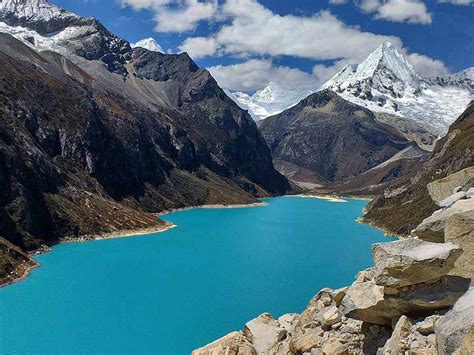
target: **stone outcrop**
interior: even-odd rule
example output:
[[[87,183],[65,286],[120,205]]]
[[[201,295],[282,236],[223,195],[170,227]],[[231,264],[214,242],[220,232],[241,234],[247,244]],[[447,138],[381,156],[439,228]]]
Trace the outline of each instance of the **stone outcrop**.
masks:
[[[435,331],[439,352],[443,354],[474,354],[474,288],[470,288],[468,292],[462,297],[461,297],[450,311],[435,324]]]
[[[412,231],[412,235],[424,240],[440,243],[445,242],[445,232],[447,221],[454,216],[465,213],[473,214],[474,208],[474,198],[470,198],[457,201],[448,208],[435,211],[432,215],[422,221],[422,222],[417,228]]]
[[[441,202],[445,200],[449,197],[453,195],[454,193],[458,193],[457,189],[461,189],[469,183],[472,185],[474,180],[474,167],[468,167],[458,172],[451,174],[446,177],[427,184],[427,188],[430,196],[434,202],[441,206]]]
[[[374,244],[372,248],[372,252],[375,264],[375,281],[376,285],[398,288],[438,279],[448,273],[454,266],[455,262],[463,252],[457,245],[450,243],[428,243],[418,239],[408,239],[392,243],[382,243]]]
[[[391,324],[392,320],[403,315],[417,316],[431,313],[435,311],[448,308],[454,304],[458,298],[464,294],[470,282],[462,277],[446,276],[453,268],[462,251],[459,247],[451,243],[442,244],[426,242],[418,239],[406,239],[390,243],[375,244],[372,249],[375,266],[359,274],[355,283],[349,287],[341,304],[341,309],[345,316],[375,324],[386,325]]]

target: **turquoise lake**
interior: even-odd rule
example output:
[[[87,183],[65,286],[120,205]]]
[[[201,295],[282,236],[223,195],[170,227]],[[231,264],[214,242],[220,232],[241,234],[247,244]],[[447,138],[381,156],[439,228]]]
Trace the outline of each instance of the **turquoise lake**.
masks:
[[[365,206],[366,201],[350,200],[346,203],[336,203],[310,198],[283,197],[265,200],[269,206],[250,208],[214,209],[194,209],[171,213],[163,218],[179,226],[164,233],[80,243],[61,244],[54,247],[52,252],[36,257],[42,266],[32,271],[28,278],[16,284],[0,289],[0,354],[46,353],[50,354],[81,353],[189,354],[192,350],[232,331],[241,329],[245,322],[266,311],[271,312],[275,317],[285,313],[301,312],[315,293],[323,287],[335,288],[350,284],[358,271],[372,265],[370,247],[373,242],[388,241],[380,231],[355,221]]]

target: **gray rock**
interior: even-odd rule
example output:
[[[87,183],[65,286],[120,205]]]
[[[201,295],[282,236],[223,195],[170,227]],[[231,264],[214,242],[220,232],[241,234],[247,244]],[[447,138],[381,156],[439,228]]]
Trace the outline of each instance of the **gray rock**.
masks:
[[[474,167],[468,167],[458,172],[451,174],[444,178],[440,179],[428,184],[427,187],[430,196],[434,202],[440,205],[440,202],[444,200],[453,194],[458,187],[463,187],[467,183],[474,178]]]
[[[270,313],[265,313],[260,315],[256,318],[246,323],[243,333],[249,339],[250,339],[257,353],[268,353],[271,349],[276,347],[278,342],[282,341],[287,336],[287,330],[282,327],[279,322],[274,319]]]
[[[474,288],[470,288],[466,294],[458,300],[451,310],[441,319],[435,324],[435,333],[439,351],[443,354],[474,354]]]
[[[395,326],[391,337],[386,343],[382,349],[380,353],[385,355],[386,354],[396,355],[401,353],[403,354],[407,350],[405,346],[406,344],[403,342],[404,338],[408,336],[412,329],[412,325],[409,319],[405,316],[401,316]]]
[[[240,332],[232,332],[217,340],[201,348],[197,349],[192,352],[192,355],[218,355],[222,354],[245,355],[256,355],[257,353],[255,349],[247,338]]]
[[[445,229],[447,220],[452,216],[457,214],[466,212],[471,213],[474,209],[474,199],[471,198],[458,201],[448,208],[436,211],[429,217],[422,221],[422,222],[417,228],[412,231],[412,235],[424,240],[433,242],[442,243],[445,241]]]
[[[458,246],[452,243],[442,243],[444,244],[426,242],[418,239],[406,239],[388,243],[380,243],[372,245],[372,252],[375,264],[375,272],[374,279],[376,284],[380,286],[388,286],[394,288],[399,288],[405,286],[412,285],[440,278],[440,277],[449,273],[453,268],[462,251]]]
[[[469,188],[466,193],[466,198],[473,198],[474,196],[474,188]]]
[[[453,242],[460,246],[463,250],[463,252],[456,262],[451,274],[459,275],[471,279],[471,282],[474,286],[474,208],[473,210],[454,214],[447,219],[446,224],[444,237],[446,242]]]
[[[452,205],[459,200],[464,198],[466,195],[467,194],[463,191],[459,191],[454,193],[445,199],[440,202],[439,201],[439,206],[442,207],[448,207]]]
[[[423,283],[401,288],[398,295],[388,295],[384,293],[384,287],[376,285],[375,282],[354,283],[348,290],[346,296],[343,300],[341,306],[341,310],[345,316],[361,320],[368,323],[384,325],[390,325],[393,319],[404,315],[416,317],[421,314],[429,314],[439,310],[447,309],[453,305],[466,291],[469,287],[469,280],[461,277],[453,276],[444,276],[439,281],[429,284]]]

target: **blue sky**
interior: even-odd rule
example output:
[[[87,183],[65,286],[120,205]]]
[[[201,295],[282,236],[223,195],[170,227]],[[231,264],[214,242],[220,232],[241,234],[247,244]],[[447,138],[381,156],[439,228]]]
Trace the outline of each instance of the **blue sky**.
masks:
[[[302,89],[315,88],[346,64],[358,63],[380,43],[388,39],[398,47],[419,72],[425,75],[438,75],[461,70],[474,65],[474,0],[53,0],[57,5],[83,16],[95,16],[111,31],[132,42],[151,36],[165,49],[173,52],[188,51],[198,64],[208,68],[223,87],[233,90],[252,92],[274,82],[289,89]]]

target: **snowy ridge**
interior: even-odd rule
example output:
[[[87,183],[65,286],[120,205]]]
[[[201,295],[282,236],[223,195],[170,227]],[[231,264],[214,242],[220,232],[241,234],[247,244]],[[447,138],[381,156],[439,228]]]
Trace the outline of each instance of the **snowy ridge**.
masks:
[[[257,91],[252,95],[242,92],[238,92],[228,93],[231,98],[242,108],[248,110],[255,121],[259,121],[265,118],[279,113],[297,104],[299,101],[308,96],[314,92],[307,90],[298,91],[285,89],[275,83],[272,82],[263,89]]]
[[[448,128],[474,98],[473,76],[474,72],[473,67],[460,73],[440,78],[430,79],[424,79],[420,77],[402,55],[389,42],[385,42],[372,53],[360,64],[356,66],[346,66],[332,78],[323,85],[320,89],[330,89],[349,101],[365,107],[375,112],[381,112],[391,114],[421,123],[426,129],[434,135],[439,136],[446,134]]]
[[[55,18],[62,17],[79,17],[71,13],[66,11],[55,5],[48,2],[48,0],[0,0],[0,15],[5,16],[10,15],[30,21],[49,21]]]
[[[150,37],[150,38],[143,39],[133,44],[131,44],[131,47],[134,48],[139,47],[147,49],[147,50],[161,53],[165,53],[165,52],[161,46],[157,43],[155,39]]]

